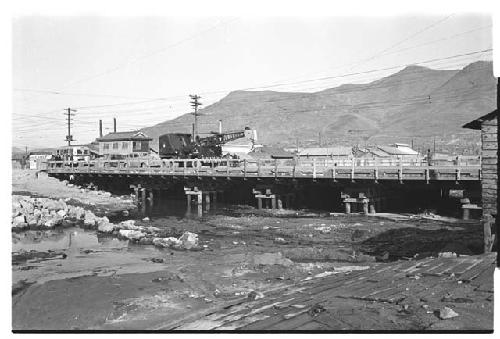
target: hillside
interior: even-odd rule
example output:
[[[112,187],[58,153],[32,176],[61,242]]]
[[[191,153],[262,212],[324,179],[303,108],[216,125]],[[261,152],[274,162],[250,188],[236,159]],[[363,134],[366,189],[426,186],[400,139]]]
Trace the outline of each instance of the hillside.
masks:
[[[394,74],[367,84],[348,84],[314,93],[303,93],[264,91],[234,91],[219,101],[201,110],[200,132],[208,132],[217,128],[217,120],[223,120],[224,130],[241,129],[247,126],[257,129],[260,143],[272,145],[295,145],[298,138],[301,145],[317,144],[320,132],[322,141],[329,144],[382,143],[414,140],[423,144],[431,143],[434,136],[438,136],[440,142],[445,143],[456,138],[457,133],[465,135],[464,140],[479,140],[475,132],[462,129],[463,124],[496,108],[496,79],[493,75],[492,62],[480,61],[471,64],[460,70],[436,70],[419,66],[409,66]],[[156,146],[158,136],[167,132],[190,132],[193,116],[188,113],[175,119],[161,123],[142,130],[156,140],[152,141]]]

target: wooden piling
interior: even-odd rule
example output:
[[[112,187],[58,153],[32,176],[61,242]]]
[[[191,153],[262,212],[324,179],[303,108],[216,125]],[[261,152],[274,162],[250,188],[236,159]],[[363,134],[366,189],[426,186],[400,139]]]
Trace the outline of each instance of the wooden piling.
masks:
[[[144,215],[146,212],[146,190],[145,188],[141,188],[140,190],[141,200],[141,211]]]
[[[281,196],[277,196],[276,199],[277,208],[281,210],[282,208],[283,210],[283,204]]]
[[[491,252],[491,251],[493,244],[493,240],[491,232],[491,226],[493,222],[493,217],[490,215],[485,215],[483,219],[484,240],[484,253]]]
[[[373,201],[371,201],[369,205],[369,213],[371,214],[375,214],[376,212],[375,202]]]
[[[369,210],[369,205],[368,207],[369,203],[368,205],[369,200],[367,199],[363,199],[363,203],[362,201],[363,207],[363,212],[366,216],[368,214]]]
[[[345,204],[345,212],[346,214],[350,214],[351,212],[351,204],[352,203],[348,202],[343,203]]]

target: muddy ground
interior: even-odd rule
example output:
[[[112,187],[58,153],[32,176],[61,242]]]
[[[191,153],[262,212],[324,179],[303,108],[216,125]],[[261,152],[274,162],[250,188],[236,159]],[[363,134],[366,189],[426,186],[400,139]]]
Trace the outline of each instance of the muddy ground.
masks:
[[[130,329],[139,330],[163,329],[165,325],[190,316],[195,312],[220,308],[233,300],[263,298],[273,290],[296,284],[310,277],[326,276],[332,272],[365,270],[384,263],[413,260],[434,256],[447,252],[463,255],[479,254],[482,249],[481,227],[478,221],[438,221],[415,217],[392,218],[387,216],[335,215],[305,211],[259,211],[250,206],[230,206],[224,205],[201,217],[183,212],[181,216],[156,214],[146,221],[136,215],[137,224],[166,228],[174,234],[190,231],[198,234],[202,250],[195,251],[163,249],[137,244],[76,227],[46,231],[28,231],[12,234],[13,330],[89,330],[93,329],[116,330]],[[113,208],[104,200],[103,204],[94,200],[90,206],[106,209]],[[388,324],[386,330],[405,328],[404,321],[393,325]],[[72,191],[71,198],[78,198],[78,193]],[[21,186],[27,191],[33,184]],[[484,323],[489,324],[492,320],[484,318]],[[43,190],[33,192],[42,195]]]

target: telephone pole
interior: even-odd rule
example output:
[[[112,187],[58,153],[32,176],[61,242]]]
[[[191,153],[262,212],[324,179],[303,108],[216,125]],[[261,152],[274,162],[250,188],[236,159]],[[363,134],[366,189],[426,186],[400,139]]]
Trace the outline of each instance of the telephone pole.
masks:
[[[66,111],[68,111],[63,114],[67,116],[67,123],[68,133],[65,140],[68,142],[68,146],[71,146],[71,141],[74,141],[73,137],[71,134],[71,125],[72,115],[74,115],[75,114],[71,112],[76,112],[76,110],[75,109],[67,108]]]
[[[201,97],[197,95],[189,95],[191,100],[191,105],[194,109],[194,115],[195,119],[194,123],[193,140],[196,141],[198,136],[198,117],[199,115],[198,110],[198,106],[202,105],[202,103],[198,100],[202,98]]]

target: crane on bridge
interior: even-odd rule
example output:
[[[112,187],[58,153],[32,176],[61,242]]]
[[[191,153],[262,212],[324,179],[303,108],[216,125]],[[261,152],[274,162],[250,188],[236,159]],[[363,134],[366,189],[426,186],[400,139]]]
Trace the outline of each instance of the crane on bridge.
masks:
[[[202,138],[193,138],[191,134],[183,133],[169,133],[159,136],[159,154],[160,158],[165,159],[180,158],[184,159],[203,158],[214,158],[222,156],[222,145],[231,141],[246,137],[253,140],[254,133],[248,126],[243,130],[222,132],[220,129],[219,132],[211,132],[210,136]]]

